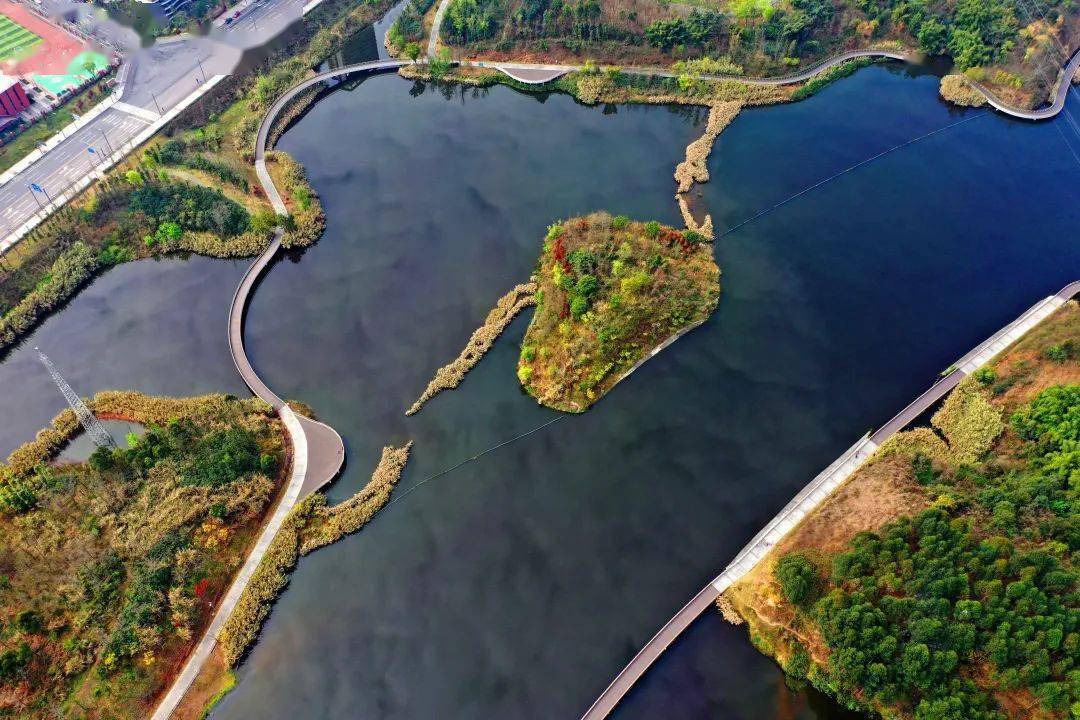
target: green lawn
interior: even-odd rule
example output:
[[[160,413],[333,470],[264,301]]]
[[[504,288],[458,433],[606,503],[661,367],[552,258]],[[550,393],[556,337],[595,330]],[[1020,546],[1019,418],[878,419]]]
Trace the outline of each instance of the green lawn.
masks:
[[[32,47],[41,42],[41,38],[5,16],[0,15],[0,61],[21,57]]]

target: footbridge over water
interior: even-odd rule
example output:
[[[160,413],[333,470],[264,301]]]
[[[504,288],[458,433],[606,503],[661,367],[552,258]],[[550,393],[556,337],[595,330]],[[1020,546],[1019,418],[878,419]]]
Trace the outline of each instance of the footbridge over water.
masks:
[[[947,394],[952,388],[1080,291],[1080,280],[1034,305],[1028,311],[963,357],[934,385],[876,431],[859,440],[801,490],[733,559],[724,571],[692,598],[638,653],[584,714],[583,720],[603,720],[663,651],[725,591],[761,561],[773,546],[846,479],[888,438],[905,427]],[[400,59],[355,64],[315,75],[290,88],[272,105],[259,128],[255,150],[256,171],[263,188],[278,214],[287,214],[287,208],[265,165],[269,133],[279,114],[300,92],[342,76],[359,73],[379,73],[397,69],[409,63]],[[238,369],[253,392],[277,407],[285,405],[257,376],[243,352],[242,329],[243,306],[256,280],[280,249],[280,230],[273,242],[249,270],[237,292],[230,315],[230,345]],[[783,78],[721,78],[751,83],[780,84],[802,82],[845,61],[861,57],[880,57],[909,60],[908,56],[894,51],[868,49],[841,54],[816,66]],[[582,69],[578,66],[462,61],[456,64],[471,67],[491,67],[532,85],[550,81],[541,79]],[[1057,115],[1063,107],[1070,80],[1080,66],[1079,51],[1062,73],[1052,106],[1031,112],[993,105],[1007,114],[1036,121]],[[673,77],[671,72],[641,68],[626,68],[623,72]],[[335,445],[330,438],[325,438],[328,446]]]
[[[936,404],[965,377],[980,368],[1080,292],[1080,281],[1075,281],[1055,294],[1041,300],[999,331],[958,360],[936,383],[876,431],[863,437],[809,483],[736,555],[723,572],[701,590],[651,638],[584,714],[582,720],[603,720],[671,643],[730,587],[758,564],[771,549],[850,476],[886,440],[907,426]]]

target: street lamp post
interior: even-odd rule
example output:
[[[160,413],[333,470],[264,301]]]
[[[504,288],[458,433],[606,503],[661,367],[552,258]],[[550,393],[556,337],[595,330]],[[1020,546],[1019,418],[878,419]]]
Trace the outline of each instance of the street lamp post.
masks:
[[[202,76],[202,81],[206,83],[206,76],[205,71],[201,62],[201,58],[197,57],[196,57]]]
[[[159,117],[164,115],[153,91],[150,91],[150,93],[154,101],[154,102],[159,114]]]
[[[110,157],[111,156],[115,155],[115,152],[111,145],[110,141],[108,139],[104,129],[101,129],[101,133],[109,150]]]

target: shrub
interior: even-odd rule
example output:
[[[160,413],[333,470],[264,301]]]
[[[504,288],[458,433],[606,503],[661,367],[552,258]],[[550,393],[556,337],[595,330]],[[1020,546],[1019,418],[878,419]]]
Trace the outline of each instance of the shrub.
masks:
[[[32,655],[30,647],[27,643],[23,642],[17,648],[0,653],[0,680],[10,680],[19,676],[29,663]]]
[[[1047,359],[1057,363],[1063,363],[1071,359],[1076,358],[1078,354],[1076,344],[1071,339],[1059,344],[1052,345],[1046,348],[1044,355]]]
[[[49,272],[49,280],[28,293],[19,303],[0,319],[0,348],[9,346],[34,326],[43,316],[73,295],[94,273],[100,266],[97,256],[85,243],[76,242],[61,254],[52,265]]]
[[[815,600],[820,592],[820,579],[814,566],[803,554],[796,552],[781,557],[777,562],[774,568],[774,576],[779,583],[784,597],[793,604],[800,607],[806,607]]]
[[[15,620],[15,626],[19,631],[29,634],[36,634],[41,632],[44,626],[44,622],[41,614],[36,611],[29,610],[19,612]]]
[[[651,277],[648,273],[639,270],[634,272],[620,281],[620,288],[623,295],[635,295],[651,283]]]
[[[999,410],[989,403],[984,393],[974,383],[966,382],[958,386],[949,396],[942,407],[932,418],[932,423],[944,433],[948,441],[952,456],[957,463],[971,463],[988,450],[993,442],[1004,429],[1004,424]]]

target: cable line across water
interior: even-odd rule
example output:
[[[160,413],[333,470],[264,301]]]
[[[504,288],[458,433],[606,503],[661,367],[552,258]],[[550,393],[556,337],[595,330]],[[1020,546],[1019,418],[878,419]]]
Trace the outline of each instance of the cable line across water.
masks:
[[[990,112],[986,110],[941,127],[891,147],[829,176],[782,200],[729,228],[717,236],[718,240],[767,215],[798,198],[855,170],[918,142],[966,123],[986,116]]]
[[[395,504],[402,501],[411,494],[427,483],[446,475],[486,455],[540,431],[564,419],[566,415],[560,415],[525,432],[490,447],[443,470],[429,476],[421,480],[401,493],[382,508],[376,515],[388,509]]]

